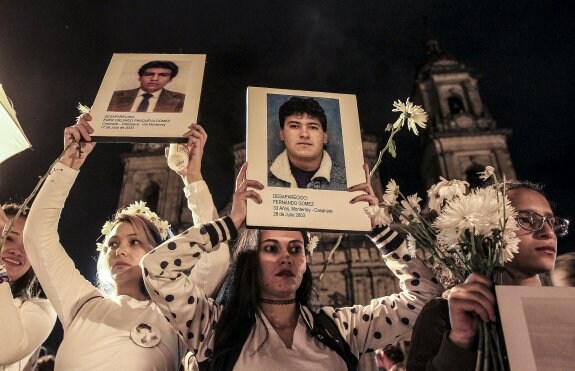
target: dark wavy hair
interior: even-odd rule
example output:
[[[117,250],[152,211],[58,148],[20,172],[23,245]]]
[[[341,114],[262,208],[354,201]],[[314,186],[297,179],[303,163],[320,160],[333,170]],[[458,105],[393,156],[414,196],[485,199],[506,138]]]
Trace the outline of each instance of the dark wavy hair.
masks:
[[[390,360],[393,364],[395,364],[403,362],[405,358],[404,354],[399,345],[400,344],[389,344],[383,348],[383,352]]]
[[[214,349],[209,368],[211,370],[223,370],[231,362],[233,355],[240,352],[246,340],[257,321],[263,322],[259,310],[260,291],[259,284],[260,268],[259,264],[258,253],[261,231],[256,229],[250,229],[244,231],[238,240],[234,250],[232,266],[220,294],[217,299],[217,304],[223,304],[224,308],[215,329]],[[306,268],[300,285],[296,292],[296,300],[300,305],[311,307],[316,298],[313,289],[313,280],[310,268],[306,263]],[[301,231],[306,248],[309,242],[309,237],[306,231]],[[258,350],[266,343],[268,335],[266,327],[266,336]]]
[[[545,197],[547,198],[546,194],[544,192],[544,185],[524,180],[508,180],[505,184],[507,190],[521,189],[525,189],[534,191],[539,193]]]
[[[146,70],[152,68],[159,68],[168,69],[171,71],[170,76],[171,79],[175,78],[178,74],[179,70],[178,66],[173,62],[169,61],[150,61],[140,67],[138,71],[138,76],[142,77]]]
[[[283,129],[286,117],[295,114],[306,114],[313,118],[315,118],[321,123],[323,131],[327,131],[327,119],[324,110],[318,102],[312,98],[292,97],[280,106],[278,114],[280,128]]]
[[[45,294],[38,280],[32,267],[30,267],[26,273],[16,280],[9,282],[13,298],[20,298],[24,300],[32,298],[46,298]],[[8,217],[14,218],[21,207],[21,204],[15,203],[1,205],[3,210]],[[22,218],[27,219],[29,207],[24,208],[19,217]]]
[[[507,191],[530,190],[538,193],[546,199],[550,206],[552,210],[556,210],[556,205],[554,201],[550,199],[545,191],[545,185],[540,183],[535,183],[530,181],[524,180],[508,180],[505,184]]]

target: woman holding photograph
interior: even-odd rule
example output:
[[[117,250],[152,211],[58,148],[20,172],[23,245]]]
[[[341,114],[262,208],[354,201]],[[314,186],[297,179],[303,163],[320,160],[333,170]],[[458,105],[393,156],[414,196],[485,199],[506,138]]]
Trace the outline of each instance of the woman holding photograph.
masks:
[[[144,289],[139,263],[142,256],[166,239],[169,233],[169,225],[140,202],[119,211],[102,228],[103,242],[99,244],[98,271],[99,289],[83,278],[59,241],[57,227],[61,211],[70,189],[81,167],[94,148],[90,135],[94,131],[89,124],[90,116],[85,113],[76,124],[64,130],[64,145],[75,142],[54,167],[35,200],[24,233],[27,253],[41,283],[54,306],[65,331],[56,359],[56,370],[177,370],[186,349]],[[196,223],[205,223],[217,215],[210,195],[201,175],[201,160],[206,134],[200,126],[193,125],[187,135],[190,152],[189,164],[183,175],[186,186],[186,195]],[[207,295],[214,294],[229,265],[229,253],[223,245],[221,254],[197,256],[202,263],[186,274],[194,284],[205,289]],[[213,275],[208,279],[207,272]]]
[[[24,249],[23,242],[23,231],[27,218],[28,211],[26,207],[15,222],[6,238],[1,250],[0,277],[0,370],[4,371],[21,370],[32,367],[36,361],[42,343],[47,339],[53,328],[56,320],[56,313],[44,294],[38,282]],[[0,230],[2,234],[7,233],[7,227],[16,216],[21,206],[17,204],[5,204],[0,209]]]
[[[426,266],[408,254],[405,242],[394,232],[382,227],[375,227],[370,236],[381,250],[387,265],[400,281],[401,293],[372,300],[369,304],[343,308],[324,307],[318,311],[313,309],[312,275],[307,260],[317,241],[309,239],[306,232],[299,230],[247,230],[242,235],[235,250],[232,268],[225,286],[223,298],[217,302],[207,299],[203,290],[181,274],[183,270],[194,268],[200,253],[217,251],[222,242],[234,238],[245,220],[247,198],[260,204],[261,200],[257,190],[264,188],[259,182],[245,179],[246,169],[245,164],[238,176],[231,214],[217,221],[193,228],[159,246],[143,258],[144,280],[153,299],[177,331],[181,334],[189,349],[196,353],[201,369],[222,370],[312,369],[355,370],[361,356],[395,341],[409,331],[425,302],[439,293],[441,289]],[[373,205],[379,201],[367,181],[349,190],[365,192],[353,199],[352,203],[365,201]]]
[[[407,365],[408,370],[431,370],[453,371],[475,370],[477,355],[477,347],[478,329],[476,321],[478,317],[483,321],[494,321],[496,314],[496,301],[490,279],[473,272],[463,284],[452,288],[447,299],[439,298],[430,301],[424,308],[414,327]],[[539,185],[523,181],[512,181],[507,184],[507,196],[518,214],[516,218],[518,227],[516,235],[519,240],[519,251],[512,260],[506,263],[502,284],[522,286],[542,286],[538,274],[550,272],[554,266],[557,249],[557,237],[567,235],[568,221],[554,215],[550,204]]]

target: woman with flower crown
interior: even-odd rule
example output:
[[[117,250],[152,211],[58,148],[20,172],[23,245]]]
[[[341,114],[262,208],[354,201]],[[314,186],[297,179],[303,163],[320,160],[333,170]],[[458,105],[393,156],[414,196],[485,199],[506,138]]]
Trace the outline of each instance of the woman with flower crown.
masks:
[[[462,285],[453,287],[446,295],[447,299],[437,298],[429,302],[423,309],[414,327],[407,364],[407,371],[426,370],[456,371],[475,370],[478,353],[478,342],[479,332],[477,318],[485,322],[496,321],[496,299],[492,289],[493,284],[489,278],[473,272]],[[567,235],[568,221],[554,215],[550,204],[539,185],[524,181],[511,181],[506,184],[508,197],[511,205],[516,211],[518,250],[511,259],[505,263],[501,283],[506,285],[529,286],[542,286],[538,274],[550,272],[554,266],[557,249],[557,237]]]
[[[239,172],[230,216],[189,230],[159,246],[143,258],[144,281],[153,299],[196,356],[202,369],[217,370],[271,370],[275,369],[306,370],[355,370],[361,356],[395,341],[409,331],[424,303],[442,290],[430,271],[416,258],[411,258],[403,240],[388,228],[375,226],[370,236],[380,249],[389,268],[400,280],[401,293],[372,300],[369,304],[343,308],[324,307],[318,311],[313,310],[312,276],[307,260],[317,242],[317,237],[309,239],[307,233],[300,230],[246,230],[241,236],[235,249],[232,267],[224,288],[222,298],[216,302],[207,298],[203,290],[181,272],[194,267],[201,252],[216,252],[222,242],[234,238],[245,220],[247,199],[260,204],[261,200],[257,190],[264,188],[259,182],[245,179],[247,164]],[[364,191],[350,202],[378,202],[369,182],[350,187],[350,191]],[[194,243],[188,243],[191,235]]]
[[[169,225],[146,207],[144,203],[136,203],[118,212],[102,229],[104,240],[99,244],[98,275],[100,290],[83,278],[59,242],[57,228],[59,217],[70,189],[82,165],[95,146],[89,134],[94,131],[89,124],[90,114],[83,114],[75,125],[66,128],[64,134],[65,154],[55,166],[37,196],[31,209],[24,233],[26,251],[39,280],[55,309],[64,329],[64,336],[56,358],[56,370],[177,370],[184,355],[187,350],[143,287],[140,258],[167,238]],[[185,192],[196,223],[205,223],[217,216],[211,196],[201,176],[201,159],[207,133],[198,125],[193,125],[187,134],[190,153],[188,168],[181,174],[186,185]],[[229,265],[229,253],[225,245],[219,255],[200,254],[198,269],[182,273],[209,295],[215,292]]]

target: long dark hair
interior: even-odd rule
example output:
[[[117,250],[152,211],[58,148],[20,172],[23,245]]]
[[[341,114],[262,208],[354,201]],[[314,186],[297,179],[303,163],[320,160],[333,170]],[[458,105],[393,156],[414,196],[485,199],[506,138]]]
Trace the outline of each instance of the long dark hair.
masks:
[[[259,310],[260,291],[259,286],[260,269],[258,256],[258,252],[261,230],[252,229],[243,231],[235,247],[233,262],[226,281],[217,300],[217,304],[223,304],[224,308],[215,329],[213,357],[210,361],[210,370],[222,370],[229,366],[235,354],[239,354],[257,319],[263,323]],[[307,263],[300,287],[296,290],[296,300],[301,305],[310,307],[315,296],[313,290],[313,281],[311,271]],[[306,248],[309,242],[308,234],[301,230]],[[268,333],[266,327],[266,336],[258,350],[264,345],[267,340]]]
[[[10,287],[13,298],[20,298],[24,300],[34,298],[46,298],[43,290],[38,280],[32,267],[30,267],[26,273],[16,280],[11,281]],[[8,203],[1,206],[7,217],[13,218],[16,216],[22,204],[14,203]],[[20,214],[19,218],[27,219],[29,209],[27,206]]]

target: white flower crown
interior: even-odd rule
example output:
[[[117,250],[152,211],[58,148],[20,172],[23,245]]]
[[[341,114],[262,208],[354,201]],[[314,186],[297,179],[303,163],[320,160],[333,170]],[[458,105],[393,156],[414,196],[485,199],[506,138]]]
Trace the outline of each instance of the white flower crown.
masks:
[[[170,227],[168,221],[162,219],[154,212],[153,212],[147,207],[145,202],[141,201],[137,201],[125,208],[117,212],[112,220],[106,222],[103,226],[101,230],[102,235],[107,236],[118,222],[118,217],[121,215],[135,215],[146,218],[155,225],[158,229],[162,240],[165,240],[168,235],[168,231]]]

